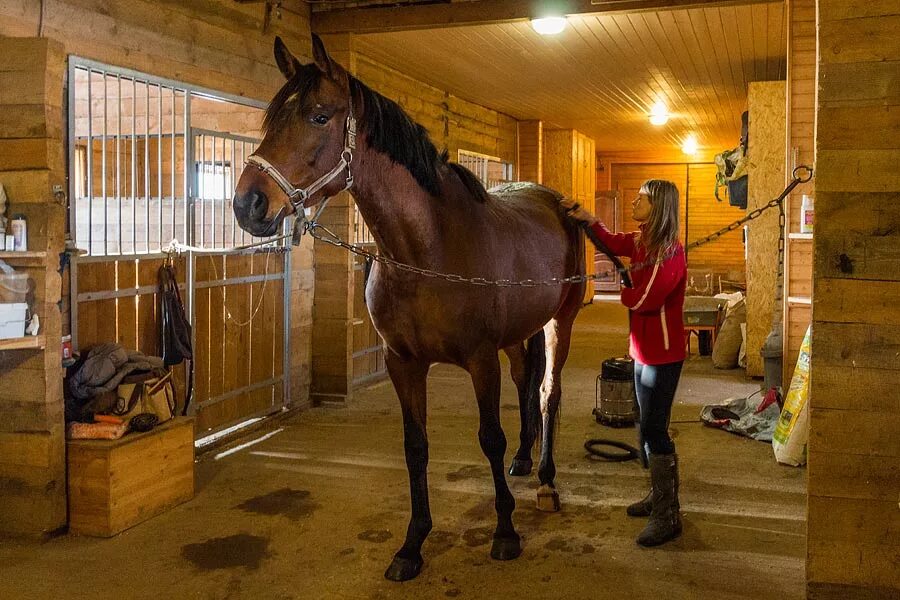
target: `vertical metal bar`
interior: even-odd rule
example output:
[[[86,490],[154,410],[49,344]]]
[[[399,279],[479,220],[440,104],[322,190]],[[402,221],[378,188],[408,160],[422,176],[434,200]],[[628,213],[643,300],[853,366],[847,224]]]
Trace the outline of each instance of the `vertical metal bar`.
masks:
[[[215,249],[216,243],[216,197],[217,191],[213,185],[210,196],[211,196],[211,243],[210,247]],[[214,183],[217,176],[216,168],[217,146],[217,136],[211,136],[212,146],[212,154],[211,158],[213,177],[213,181]]]
[[[78,317],[79,313],[78,308],[78,261],[79,255],[76,253],[71,256],[70,265],[70,334],[72,338],[72,342],[73,350],[78,350]],[[74,80],[70,79],[70,84]]]
[[[175,87],[171,88],[172,94],[171,108],[172,122],[171,147],[171,160],[170,164],[171,174],[171,204],[172,220],[171,237],[174,238],[176,234],[176,155],[175,149],[176,141],[176,100],[175,96],[176,92]]]
[[[88,254],[93,255],[92,224],[93,188],[93,165],[92,112],[92,72],[89,68],[87,71],[88,78],[87,89],[87,121],[88,125],[87,130],[87,186],[88,214]]]
[[[223,135],[222,142],[223,146],[222,153],[223,172],[222,183],[223,200],[222,205],[222,219],[221,223],[222,233],[222,246],[223,250],[227,246],[226,241],[226,199],[228,195],[228,172],[225,165],[230,164],[226,161],[227,151],[227,140]]]
[[[190,116],[190,93],[184,89],[184,102],[183,104],[184,116],[183,130],[184,138],[184,233],[183,238],[186,244],[193,245],[192,235],[188,235],[192,230],[192,216],[193,204],[190,198],[192,194],[191,179],[196,161],[194,160],[193,149],[193,138],[191,132],[189,114]]]
[[[164,218],[163,215],[163,156],[162,152],[163,130],[163,115],[162,111],[163,103],[163,88],[161,84],[157,84],[158,96],[157,106],[158,110],[157,137],[157,181],[158,203],[158,236],[157,241],[159,250],[162,248],[162,230]]]
[[[243,162],[238,163],[237,158],[237,142],[231,139],[231,196],[234,197],[234,191],[237,186],[237,171],[238,165],[243,165]],[[231,247],[234,248],[234,236],[237,229],[237,220],[234,215],[234,209],[231,212]],[[245,142],[241,142],[242,148]]]
[[[117,117],[116,140],[116,192],[118,208],[117,226],[118,232],[118,246],[117,253],[122,255],[122,206],[121,183],[121,147],[122,103],[121,76],[116,73],[117,91]]]
[[[73,60],[69,58],[68,67],[68,75],[67,104],[69,112],[67,122],[68,135],[67,140],[68,149],[69,187],[69,230],[72,237],[77,243],[77,221],[78,187],[81,183],[75,181],[76,166],[76,156],[75,123],[77,114],[76,95],[76,78],[78,70]]]
[[[104,255],[108,255],[108,226],[107,185],[107,173],[106,169],[107,163],[107,122],[108,118],[107,109],[108,104],[107,100],[108,94],[107,78],[105,70],[100,72],[103,79],[103,114],[101,164],[101,172],[102,180],[101,184],[102,204],[104,213],[103,218],[104,227],[103,234],[103,241]]]
[[[145,249],[148,254],[150,251],[150,196],[149,141],[149,126],[150,100],[149,96],[150,86],[149,82],[143,82],[145,91],[145,146],[144,150],[145,196],[145,228],[144,230],[146,237]]]
[[[205,173],[206,163],[205,159],[206,143],[206,134],[199,135],[201,147],[200,151],[201,157],[199,169],[200,191],[198,198],[200,205],[200,247],[205,247],[205,212],[206,198]]]
[[[241,157],[242,159],[241,164],[243,165],[246,161],[247,155],[247,151],[245,141],[241,140]],[[240,231],[240,244],[243,245],[245,238],[245,232],[242,228]]]
[[[196,308],[195,304],[196,272],[196,257],[193,251],[188,251],[186,261],[187,265],[186,282],[186,288],[188,305],[187,310],[187,317],[191,326],[191,348],[196,348]],[[198,405],[196,401],[192,401],[188,411],[192,415],[196,414],[197,407]],[[196,353],[195,358],[189,362],[192,373],[195,372],[195,367]],[[197,400],[194,396],[193,400]]]
[[[284,253],[283,268],[283,346],[282,374],[283,384],[282,407],[289,406],[291,398],[291,366],[290,362],[291,356],[291,303],[292,299],[291,280],[292,248]],[[283,235],[290,233],[293,229],[294,218],[285,219],[283,230]],[[284,245],[284,240],[280,243]]]
[[[132,227],[132,242],[131,253],[137,254],[136,232],[137,216],[137,162],[136,153],[137,149],[136,142],[137,136],[136,121],[136,107],[137,85],[136,80],[132,78],[132,102],[131,109],[132,113],[131,126],[131,190],[132,216],[131,229]]]

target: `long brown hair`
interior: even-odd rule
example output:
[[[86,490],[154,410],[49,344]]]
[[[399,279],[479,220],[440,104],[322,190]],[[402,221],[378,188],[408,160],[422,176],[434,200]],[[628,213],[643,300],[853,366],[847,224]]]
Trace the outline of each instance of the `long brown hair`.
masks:
[[[647,249],[647,255],[651,257],[662,258],[679,238],[679,195],[677,187],[671,181],[652,179],[644,182],[641,187],[639,193],[648,195],[651,206],[651,211],[642,235],[642,242]]]

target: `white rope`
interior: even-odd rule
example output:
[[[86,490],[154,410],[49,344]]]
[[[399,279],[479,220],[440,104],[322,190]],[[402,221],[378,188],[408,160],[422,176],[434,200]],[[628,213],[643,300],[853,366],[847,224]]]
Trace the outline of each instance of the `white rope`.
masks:
[[[208,256],[212,266],[215,280],[219,280],[216,264],[213,255],[223,255],[227,262],[227,256],[222,251],[238,251],[273,244],[283,239],[291,237],[289,234],[264,241],[227,249],[211,249],[181,244],[174,238],[163,251],[167,254],[174,255],[189,252]],[[249,325],[257,315],[263,302],[268,279],[269,258],[277,246],[273,246],[271,251],[266,252],[266,259],[262,289],[260,291],[259,299],[248,320],[241,322],[234,318],[227,306],[227,295],[226,291],[227,285],[220,286],[223,298],[223,308],[226,314],[226,319],[230,321],[239,327],[243,327]]]

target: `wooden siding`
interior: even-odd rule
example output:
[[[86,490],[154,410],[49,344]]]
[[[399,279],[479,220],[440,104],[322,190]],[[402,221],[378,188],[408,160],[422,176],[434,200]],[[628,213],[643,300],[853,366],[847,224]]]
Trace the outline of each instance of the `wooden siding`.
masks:
[[[62,112],[62,90],[65,56],[60,44],[44,39],[0,38],[0,179],[8,196],[7,214],[25,214],[28,225],[28,250],[37,252],[34,259],[11,258],[6,260],[18,271],[27,273],[33,286],[28,299],[32,308],[39,316],[46,348],[0,351],[0,527],[0,535],[7,533],[34,536],[45,535],[66,524],[64,416],[60,343],[61,317],[58,305],[61,295],[58,254],[64,245],[65,208],[54,200],[52,186],[65,184]]]
[[[807,573],[809,598],[897,598],[900,594],[900,516],[897,505],[900,472],[900,400],[895,384],[900,368],[897,350],[900,346],[900,202],[900,178],[895,167],[879,168],[900,160],[896,142],[900,129],[895,113],[900,101],[900,12],[895,2],[848,0],[819,0],[819,111],[816,119],[818,171],[815,182],[816,216],[814,245],[813,322],[810,407],[808,545]],[[880,122],[887,128],[874,133]]]
[[[280,35],[303,63],[311,60],[308,5],[300,0],[285,0],[281,5],[281,19],[274,15],[268,24],[264,23],[265,9],[263,3],[239,3],[228,0],[202,0],[194,3],[174,0],[123,0],[112,3],[89,0],[46,0],[42,2],[0,2],[0,36],[25,37],[41,35],[61,41],[63,55],[72,54],[104,63],[235,95],[268,102],[284,81],[274,61],[273,38]],[[226,106],[204,101],[194,102],[195,125],[216,130],[228,118],[229,131],[246,135],[258,133],[259,111],[254,109],[240,118],[233,113],[221,114]],[[296,305],[292,309],[293,358],[299,362],[310,355],[312,293],[292,295]],[[293,251],[292,264],[296,285],[309,287],[313,279],[312,241],[307,240]],[[308,403],[309,364],[293,364],[292,400],[301,404]],[[63,123],[53,125],[60,158],[52,168],[65,178],[61,134]],[[48,100],[49,105],[60,108],[64,94],[60,88]],[[37,127],[33,112],[18,108]],[[3,84],[7,94],[24,86]],[[16,106],[28,105],[18,91]],[[64,73],[60,70],[55,85],[61,86]],[[10,154],[0,147],[0,162]],[[26,155],[19,152],[19,163]]]
[[[794,167],[802,164],[813,166],[815,162],[816,58],[816,0],[788,0],[787,127],[787,168],[786,176],[789,180]],[[796,252],[809,252],[810,241],[786,238],[784,323],[785,329],[783,357],[783,377],[785,386],[789,385],[798,356],[803,334],[797,336],[794,332],[806,329],[810,321],[810,311],[804,306],[796,307],[786,299],[803,295],[794,285],[805,281],[804,288],[808,289],[811,278],[811,271],[792,255]],[[787,232],[799,232],[800,208],[803,194],[813,195],[813,182],[796,186],[785,202],[787,225]],[[791,271],[795,266],[799,269],[795,272]]]
[[[582,204],[589,210],[593,211],[596,186],[596,154],[594,141],[582,133],[572,130],[544,130],[542,149],[543,161],[542,178],[543,184]],[[595,265],[593,247],[586,239],[585,244],[585,272],[589,275],[594,273]],[[594,293],[593,285],[588,285],[585,290],[584,302],[589,302],[593,299]]]
[[[395,101],[416,121],[427,129],[432,141],[439,149],[446,148],[452,160],[456,160],[458,149],[466,150],[497,157],[507,162],[516,163],[516,121],[507,115],[461,99],[438,88],[427,85],[368,57],[361,53],[355,53],[356,76],[364,83],[379,93]]]
[[[610,163],[610,189],[618,190],[620,199],[620,221],[623,231],[636,231],[639,225],[631,218],[631,202],[636,196],[643,182],[652,178],[665,179],[673,182],[679,190],[680,200],[680,237],[683,243],[695,241],[743,216],[742,211],[724,202],[718,202],[713,196],[715,167],[709,164],[683,163],[655,164],[650,163],[632,164]],[[710,284],[713,288],[713,293],[718,293],[719,278],[726,281],[744,280],[744,257],[742,237],[740,231],[730,233],[707,245],[688,252],[689,286],[691,285],[690,277],[694,278],[693,288],[687,293],[697,293],[707,285],[706,275],[710,274]],[[604,156],[601,152],[599,160],[604,161]]]
[[[521,120],[541,120],[555,128],[580,130],[604,150],[678,148],[687,132],[695,132],[701,145],[719,150],[735,146],[740,133],[740,113],[745,109],[747,84],[752,81],[782,79],[785,71],[784,3],[685,8],[631,13],[570,16],[568,28],[557,36],[539,36],[526,21],[415,31],[380,32],[353,36],[359,53],[466,100],[492,108]],[[648,125],[647,114],[658,98],[664,99],[674,116],[667,126],[658,128]]]

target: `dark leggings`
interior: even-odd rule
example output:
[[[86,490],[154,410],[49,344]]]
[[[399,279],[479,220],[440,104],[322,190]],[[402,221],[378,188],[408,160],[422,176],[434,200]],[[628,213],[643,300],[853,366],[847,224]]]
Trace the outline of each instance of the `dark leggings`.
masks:
[[[667,433],[671,414],[671,408],[683,365],[683,361],[659,365],[645,365],[635,361],[634,370],[635,389],[640,411],[640,438],[645,451],[652,454],[671,454],[675,452],[675,445]]]

